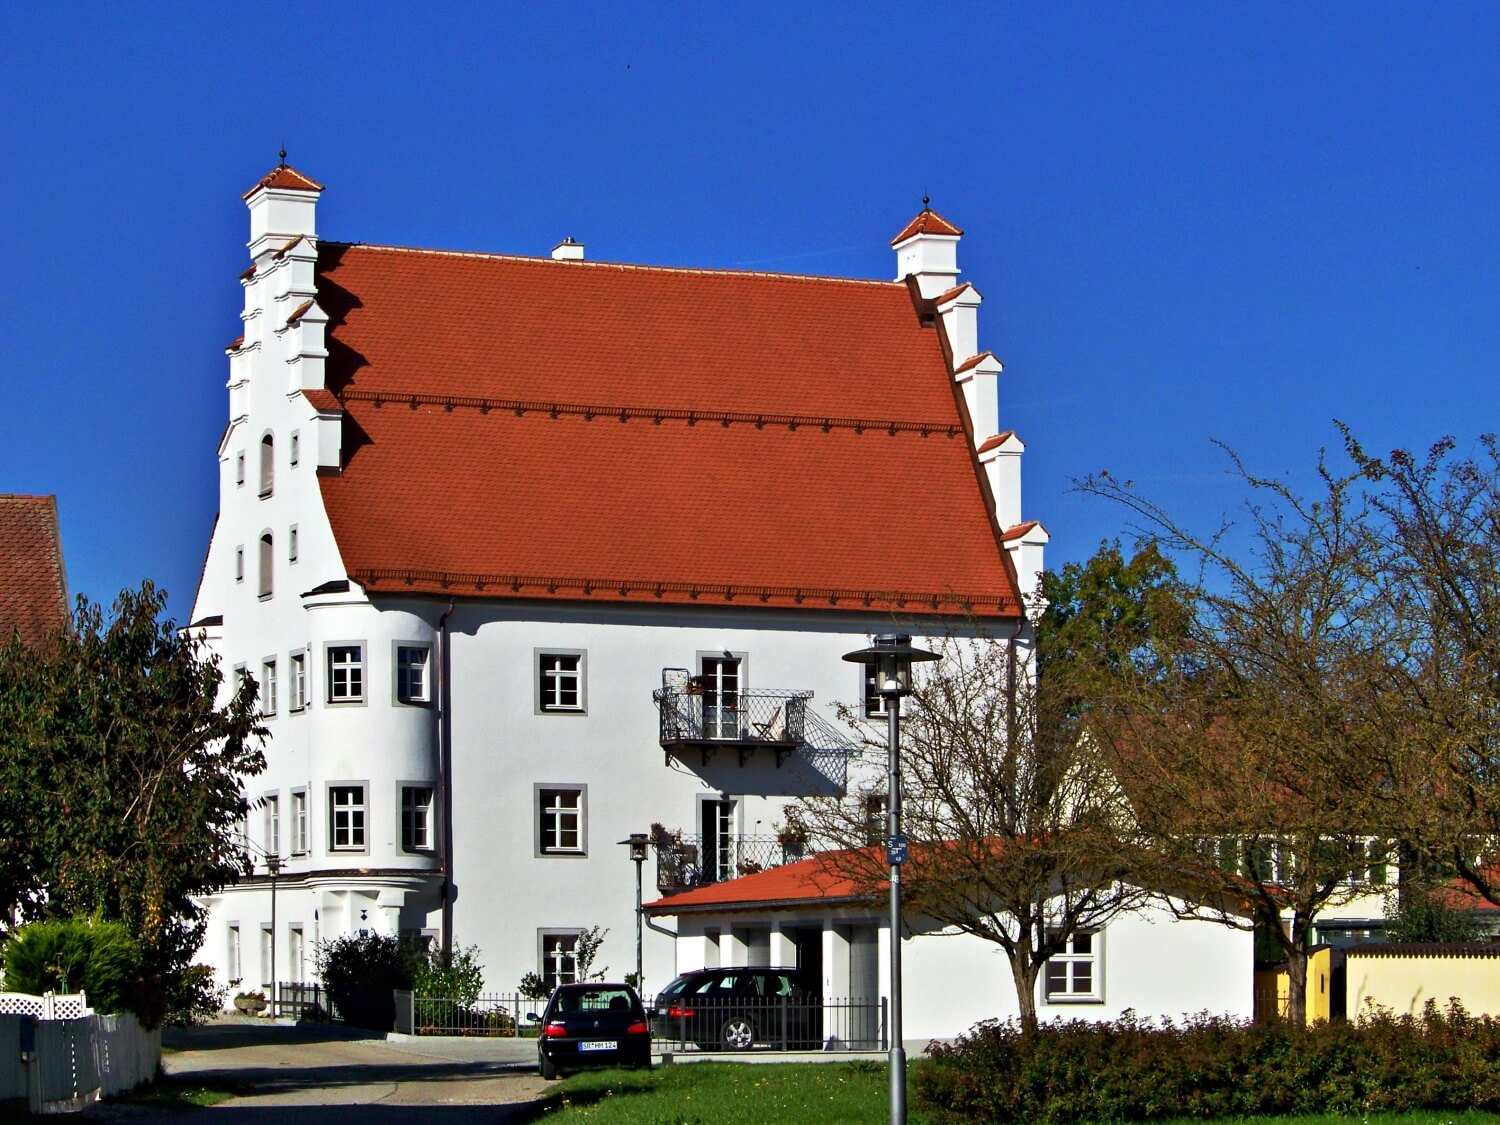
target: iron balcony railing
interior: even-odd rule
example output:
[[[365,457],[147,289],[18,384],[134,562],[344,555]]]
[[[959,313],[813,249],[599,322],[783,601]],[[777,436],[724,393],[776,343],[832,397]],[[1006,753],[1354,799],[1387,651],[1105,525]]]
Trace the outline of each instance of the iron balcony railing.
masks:
[[[653,842],[656,850],[658,889],[664,891],[680,890],[699,885],[721,882],[805,858],[811,852],[805,842],[784,836],[725,835],[704,837],[678,833]]]
[[[718,747],[738,748],[743,754],[761,747],[776,751],[778,765],[785,754],[792,753],[804,744],[808,702],[813,692],[775,689],[751,691],[715,692],[687,685],[680,687],[662,687],[652,693],[660,714],[660,744],[666,749],[694,747],[707,753]]]

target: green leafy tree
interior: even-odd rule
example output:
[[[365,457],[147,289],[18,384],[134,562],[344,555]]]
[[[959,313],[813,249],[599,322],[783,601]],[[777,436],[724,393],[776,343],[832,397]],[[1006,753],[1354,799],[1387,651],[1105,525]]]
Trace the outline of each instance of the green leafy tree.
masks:
[[[1386,897],[1386,918],[1385,937],[1392,942],[1433,943],[1457,943],[1483,940],[1486,931],[1471,911],[1454,904],[1455,895],[1447,888],[1420,887],[1409,884],[1401,893],[1389,892]]]
[[[227,701],[221,701],[222,672],[197,642],[161,617],[166,596],[147,581],[139,590],[121,592],[109,614],[80,596],[70,629],[47,648],[29,648],[14,638],[0,650],[0,909],[23,918],[93,916],[122,922],[141,945],[140,1014],[149,1025],[161,1022],[184,983],[203,934],[206,914],[192,899],[231,884],[244,872],[247,861],[234,829],[248,807],[241,780],[264,769],[254,683],[248,679]]]

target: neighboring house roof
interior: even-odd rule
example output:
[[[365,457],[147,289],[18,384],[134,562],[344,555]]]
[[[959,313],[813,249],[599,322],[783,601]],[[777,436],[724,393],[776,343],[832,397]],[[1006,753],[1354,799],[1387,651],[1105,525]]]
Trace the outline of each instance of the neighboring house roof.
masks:
[[[68,622],[68,600],[55,496],[0,495],[0,643],[6,643],[16,632],[29,644],[40,643],[66,627]]]
[[[348,574],[370,592],[679,603],[712,601],[817,608],[1013,616],[1020,612],[1016,584],[990,510],[937,327],[924,326],[906,283],[567,261],[321,242],[318,247],[317,302],[328,317],[327,386],[346,410],[343,468],[320,477],[325,504]]]
[[[775,907],[817,906],[829,904],[875,902],[884,892],[884,884],[878,887],[856,882],[836,867],[835,863],[828,855],[817,855],[810,858],[741,877],[691,889],[642,905],[647,913],[667,914]]]

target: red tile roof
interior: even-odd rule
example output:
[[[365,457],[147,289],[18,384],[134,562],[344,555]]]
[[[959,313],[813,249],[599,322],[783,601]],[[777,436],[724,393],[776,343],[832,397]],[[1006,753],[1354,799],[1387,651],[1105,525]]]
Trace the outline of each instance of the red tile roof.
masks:
[[[817,856],[749,875],[684,891],[643,905],[643,910],[651,913],[672,914],[710,909],[761,908],[769,906],[813,906],[836,902],[874,901],[885,893],[885,883],[860,883],[839,870],[839,864],[827,856]]]
[[[1023,538],[1028,533],[1040,525],[1040,521],[1032,520],[1015,525],[1005,530],[1002,537],[1004,542],[1011,542]]]
[[[977,452],[982,454],[1006,443],[1010,438],[1014,436],[1014,431],[1006,430],[987,439],[979,446]]]
[[[964,361],[955,368],[955,374],[961,374],[977,366],[987,358],[992,359],[994,358],[992,351],[986,350]]]
[[[276,167],[242,195],[242,199],[248,199],[259,190],[263,188],[275,188],[321,192],[325,187],[284,163]]]
[[[314,304],[314,299],[308,299],[300,304],[289,316],[286,322],[287,326],[293,324],[300,320]]]
[[[964,232],[935,212],[925,208],[899,232],[890,242],[894,246],[915,235],[924,233],[929,234],[951,236],[961,236]]]
[[[302,395],[315,409],[322,413],[342,413],[344,408],[335,395],[331,392],[322,388],[302,389]]]
[[[242,334],[226,346],[226,352],[238,350],[245,343],[245,338]]]
[[[976,288],[970,282],[965,282],[938,295],[933,301],[934,305],[941,306],[950,302],[968,290],[973,290],[976,296],[981,296]]]
[[[68,625],[68,605],[55,496],[0,495],[0,644],[18,633],[26,643],[37,644]]]
[[[905,283],[659,268],[324,243],[319,245],[318,302],[330,317],[328,379],[347,414],[343,472],[322,477],[323,497],[350,577],[375,592],[679,602],[706,601],[848,609],[889,608],[1012,616],[1019,611],[1014,582],[985,500],[936,330],[921,326]],[[884,471],[900,476],[901,520],[880,518],[872,506],[872,483]]]

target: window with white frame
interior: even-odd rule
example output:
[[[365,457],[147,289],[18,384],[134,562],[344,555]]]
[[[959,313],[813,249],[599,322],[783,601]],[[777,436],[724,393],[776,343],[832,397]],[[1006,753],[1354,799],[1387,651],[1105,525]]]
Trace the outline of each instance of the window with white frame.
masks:
[[[261,973],[262,987],[268,990],[271,986],[271,982],[274,938],[272,929],[267,925],[262,925],[261,930],[260,949]]]
[[[575,930],[565,931],[544,931],[541,935],[541,973],[546,987],[550,990],[561,984],[572,983],[578,981],[578,965],[577,960],[579,932]]]
[[[248,673],[246,666],[242,664],[233,666],[232,675],[231,688],[236,698],[244,688]]]
[[[561,786],[549,787],[537,786],[538,855],[581,855],[586,853],[585,817],[586,807],[586,788],[582,786]]]
[[[275,715],[277,710],[278,689],[277,676],[277,661],[273,658],[263,660],[260,686],[260,708],[263,714],[268,716]]]
[[[430,675],[431,647],[426,645],[398,644],[395,649],[395,672],[396,676],[395,691],[397,702],[409,704],[425,704],[431,701],[431,680]]]
[[[308,795],[306,790],[293,790],[291,794],[291,852],[295,855],[305,855],[309,849],[308,818]]]
[[[1048,960],[1045,967],[1044,984],[1046,999],[1054,1003],[1079,1002],[1097,1002],[1102,998],[1099,954],[1101,934],[1097,931],[1077,933],[1067,942],[1062,951]]]
[[[264,815],[265,819],[264,849],[270,856],[280,856],[280,807],[279,794],[270,794],[265,797]]]
[[[364,698],[364,661],[362,644],[329,644],[327,648],[327,702],[332,703],[363,702]]]
[[[329,813],[330,851],[364,851],[367,846],[365,787],[361,785],[334,785],[329,787]]]
[[[304,710],[307,704],[307,671],[305,650],[289,654],[289,710],[296,713]]]
[[[226,938],[226,979],[231,986],[238,985],[242,979],[240,930],[238,925],[230,924],[227,929]]]
[[[298,983],[303,982],[305,970],[304,962],[305,952],[304,932],[301,926],[295,925],[289,928],[288,935],[287,979],[291,982]]]
[[[272,597],[274,586],[274,546],[272,534],[268,531],[262,534],[259,541],[259,596],[263,599]]]
[[[536,655],[537,667],[537,711],[543,713],[583,713],[586,709],[586,686],[585,682],[586,658],[582,651],[555,650],[538,650]]]
[[[401,833],[402,849],[406,851],[427,851],[433,848],[433,788],[429,786],[401,786]]]
[[[864,665],[860,667],[863,686],[863,715],[867,718],[887,718],[889,698],[879,693],[875,665]]]

